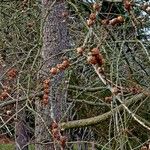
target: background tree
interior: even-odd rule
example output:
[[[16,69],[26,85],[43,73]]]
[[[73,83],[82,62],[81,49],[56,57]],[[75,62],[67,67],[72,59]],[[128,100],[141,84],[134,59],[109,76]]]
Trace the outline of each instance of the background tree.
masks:
[[[28,108],[32,103],[27,96],[33,93],[33,88],[35,85],[35,72],[38,68],[38,56],[37,52],[40,46],[39,41],[38,25],[39,20],[35,20],[39,17],[40,11],[38,2],[32,1],[1,1],[0,5],[0,9],[1,13],[0,12],[1,40],[1,45],[2,43],[1,52],[2,60],[1,69],[3,69],[3,73],[1,75],[1,102],[6,98],[15,101],[9,105],[2,110],[2,117],[6,123],[2,122],[1,129],[7,129],[5,133],[12,138],[15,131],[16,135],[15,138],[16,142],[16,149],[28,149],[29,137],[34,133],[29,128],[33,121],[31,110],[29,113]],[[22,97],[24,97],[26,101],[19,102]],[[34,6],[34,12],[31,11]],[[5,96],[4,94],[5,90],[7,92]],[[37,57],[32,58],[37,55]],[[6,103],[7,106],[7,100]]]

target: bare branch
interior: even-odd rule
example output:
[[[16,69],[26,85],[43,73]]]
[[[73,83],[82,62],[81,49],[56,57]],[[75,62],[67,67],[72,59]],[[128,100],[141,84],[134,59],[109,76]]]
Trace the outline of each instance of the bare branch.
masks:
[[[86,119],[77,120],[68,122],[64,123],[66,122],[61,123],[60,126],[62,130],[74,128],[89,126],[93,125],[98,124],[102,121],[106,120],[108,118],[115,112],[119,110],[122,110],[123,109],[123,105],[122,104],[120,105],[119,106],[115,108],[110,111],[98,116]],[[129,105],[135,102],[137,102],[142,99],[146,97],[144,94],[140,94],[132,98],[125,103],[125,105]]]
[[[15,99],[6,101],[0,103],[0,108],[4,107],[8,105],[13,104],[18,100]],[[34,94],[29,95],[29,99],[30,99],[34,97],[38,97],[42,96],[43,92],[38,92],[40,93]],[[18,102],[21,102],[26,100],[28,98],[25,96],[21,98],[20,98]]]

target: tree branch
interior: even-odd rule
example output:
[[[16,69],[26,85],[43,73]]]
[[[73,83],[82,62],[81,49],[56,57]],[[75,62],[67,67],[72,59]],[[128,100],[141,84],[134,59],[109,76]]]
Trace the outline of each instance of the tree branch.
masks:
[[[119,109],[119,111],[123,109],[123,105],[122,104],[120,105],[119,106],[115,108],[110,111],[98,116],[85,119],[78,120],[66,122],[64,122],[60,124],[60,128],[63,130],[74,128],[76,128],[88,126],[99,124],[100,122],[105,120],[110,117],[113,113],[118,111]],[[141,99],[146,97],[147,96],[143,94],[139,94],[135,96],[126,102],[125,105],[127,105],[127,106],[135,102],[137,102]]]
[[[70,84],[68,89],[71,90],[85,91],[88,92],[95,92],[99,91],[103,89],[108,89],[105,87],[97,87],[89,88],[77,86],[71,85]]]
[[[0,103],[0,108],[4,107],[8,105],[13,104],[18,100],[15,99],[6,101]],[[29,99],[33,98],[34,97],[39,97],[43,95],[43,92],[39,92],[39,93],[29,95]],[[20,102],[24,101],[28,98],[25,96],[20,99],[17,101]]]
[[[96,102],[88,100],[80,99],[68,99],[68,102],[75,102],[84,103],[90,105],[97,106],[97,107],[101,106],[105,106],[110,107],[111,105],[105,102],[101,103],[100,102]]]

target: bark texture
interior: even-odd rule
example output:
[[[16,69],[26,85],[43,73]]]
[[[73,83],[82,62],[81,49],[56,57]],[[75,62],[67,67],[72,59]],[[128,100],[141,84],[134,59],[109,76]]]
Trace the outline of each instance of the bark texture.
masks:
[[[22,119],[26,117],[23,117],[23,114],[26,114],[24,112],[19,116],[23,118],[19,118],[18,122],[16,124],[16,150],[28,150],[28,144],[29,140],[28,131],[26,126],[26,122]],[[19,113],[20,114],[22,111]]]
[[[41,51],[44,62],[43,69],[42,67],[43,79],[44,77],[49,75],[49,68],[56,65],[58,63],[60,63],[62,54],[59,53],[62,53],[64,49],[68,48],[69,43],[68,40],[68,34],[66,22],[65,22],[63,17],[62,14],[65,10],[65,5],[63,1],[55,1],[55,2],[51,0],[49,1],[43,0],[42,3],[42,18],[45,20],[43,28],[43,46]],[[36,140],[35,149],[38,150],[51,150],[52,148],[51,146],[46,144],[47,142],[52,141],[50,134],[49,129],[52,119],[54,119],[58,122],[60,120],[62,115],[65,108],[64,94],[65,92],[63,86],[63,81],[64,73],[59,73],[61,74],[57,75],[51,79],[50,88],[49,102],[47,106],[42,105],[41,100],[36,100],[36,110],[37,112],[35,120],[35,136]]]

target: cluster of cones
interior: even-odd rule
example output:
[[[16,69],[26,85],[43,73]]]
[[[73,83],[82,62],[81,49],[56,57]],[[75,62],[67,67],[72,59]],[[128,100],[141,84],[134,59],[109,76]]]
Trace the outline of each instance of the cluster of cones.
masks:
[[[97,3],[95,3],[94,2],[93,7],[94,12],[91,13],[87,21],[87,26],[89,27],[93,26],[96,21],[96,16],[101,7],[101,5]],[[110,20],[108,19],[101,20],[103,21],[101,23],[104,25],[110,25],[115,26],[113,25],[119,24],[124,22],[124,18],[121,16],[116,17],[118,18],[114,18]],[[124,9],[128,12],[130,12],[131,8],[132,10],[132,5],[131,1],[127,0],[125,0],[123,1],[124,7]],[[146,9],[145,10],[150,12],[150,7],[148,5],[144,5],[146,6],[142,8]]]
[[[96,21],[96,16],[101,7],[101,5],[97,3],[94,3],[93,6],[93,11],[95,11],[91,13],[87,21],[87,26],[90,27],[93,25],[94,25],[94,24]]]
[[[87,62],[90,64],[96,65],[97,64],[99,65],[97,66],[102,66],[104,62],[104,61],[103,57],[98,48],[93,48],[88,54],[87,58]]]
[[[102,66],[104,64],[104,60],[102,55],[99,50],[99,48],[95,47],[97,48],[90,49],[92,50],[88,53],[87,60],[88,63],[94,65],[98,64],[98,66]],[[78,47],[76,50],[77,54],[82,55],[83,55],[83,54],[85,50],[85,48],[83,47]]]
[[[106,19],[105,19],[100,22],[104,25],[110,25],[114,26],[115,25],[124,23],[124,18],[122,16],[118,16],[118,17],[111,19],[112,20]]]
[[[6,75],[7,75],[7,79],[8,83],[7,81],[7,86],[3,86],[2,92],[1,92],[0,96],[0,100],[4,100],[9,97],[10,90],[10,86],[9,86],[11,81],[15,79],[17,76],[17,70],[14,68],[10,68],[12,69],[9,69]]]
[[[60,145],[62,150],[65,148],[67,139],[66,137],[61,135],[59,126],[58,125],[54,120],[52,123],[51,129],[52,128],[51,130],[52,132],[53,139]]]
[[[0,95],[0,100],[6,100],[4,99],[8,98],[10,90],[11,89],[7,86],[4,86],[2,91]]]
[[[61,71],[63,71],[69,67],[70,63],[68,59],[66,58],[64,58],[63,62],[61,64],[57,64],[56,66],[51,68],[50,71],[50,72],[52,75],[56,75]]]
[[[54,67],[53,66],[50,70],[51,75],[54,76],[58,74],[59,72],[63,71],[69,67],[70,65],[70,61],[66,58],[64,58],[62,63],[58,64]],[[43,97],[43,104],[46,105],[48,104],[49,95],[50,79],[48,78],[49,79],[45,79],[43,82],[43,88],[44,92]]]
[[[49,93],[50,79],[45,79],[43,82],[44,93],[43,96],[43,104],[46,105],[48,104]]]
[[[132,5],[131,1],[127,0],[125,0],[123,1],[124,7],[124,9],[128,12],[130,12],[131,8],[132,10]]]

